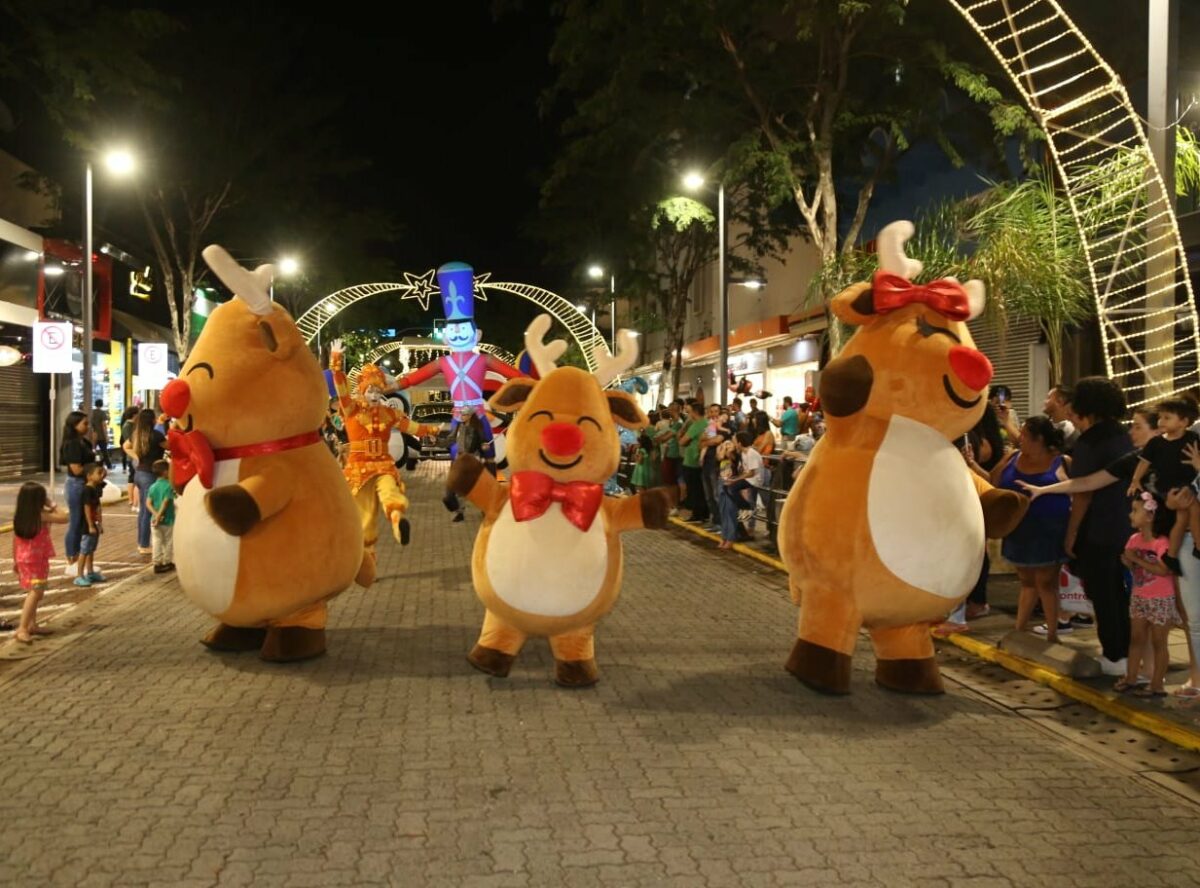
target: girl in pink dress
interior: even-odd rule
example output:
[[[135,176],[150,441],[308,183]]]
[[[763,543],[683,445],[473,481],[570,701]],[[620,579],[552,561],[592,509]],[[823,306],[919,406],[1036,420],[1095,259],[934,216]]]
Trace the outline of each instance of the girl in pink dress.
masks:
[[[1142,651],[1148,636],[1154,652],[1154,665],[1149,687],[1137,687],[1138,656],[1130,656],[1127,674],[1115,684],[1115,691],[1132,690],[1136,696],[1165,697],[1164,680],[1169,663],[1168,634],[1171,628],[1182,623],[1177,605],[1178,593],[1174,576],[1163,561],[1169,547],[1168,536],[1174,523],[1174,514],[1149,492],[1142,492],[1132,500],[1130,523],[1135,531],[1126,544],[1121,560],[1133,573],[1133,589],[1130,607],[1131,631],[1130,651]]]
[[[36,618],[37,607],[44,593],[49,573],[49,563],[55,552],[50,536],[49,524],[69,522],[69,515],[60,512],[49,502],[46,488],[35,482],[27,482],[19,489],[13,523],[13,558],[21,586],[27,593],[15,637],[20,643],[29,644],[35,635],[49,634],[50,630],[38,626]]]

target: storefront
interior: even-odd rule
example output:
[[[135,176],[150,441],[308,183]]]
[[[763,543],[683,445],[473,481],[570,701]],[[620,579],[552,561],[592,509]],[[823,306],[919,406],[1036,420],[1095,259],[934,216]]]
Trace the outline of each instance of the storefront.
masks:
[[[811,389],[815,391],[819,369],[820,347],[817,338],[809,336],[768,350],[766,356],[765,388],[773,394],[772,405],[777,415],[782,412],[782,398],[789,395],[796,403],[806,400],[806,393]]]
[[[0,346],[4,346],[4,360],[0,365],[0,479],[17,479],[38,472],[44,467],[47,456],[44,429],[48,399],[48,385],[32,372],[30,357],[32,350],[32,326],[38,320],[37,296],[42,244],[40,236],[0,219]]]

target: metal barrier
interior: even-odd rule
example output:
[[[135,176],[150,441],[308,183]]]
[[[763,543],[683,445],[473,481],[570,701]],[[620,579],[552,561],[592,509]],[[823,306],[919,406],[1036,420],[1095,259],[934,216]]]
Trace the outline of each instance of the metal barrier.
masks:
[[[777,532],[778,528],[778,516],[798,473],[807,461],[785,456],[778,452],[763,456],[764,463],[770,474],[768,488],[756,488],[756,500],[753,515],[755,521],[762,520],[766,523],[768,534],[767,540],[761,545],[763,549],[772,554],[778,554]]]

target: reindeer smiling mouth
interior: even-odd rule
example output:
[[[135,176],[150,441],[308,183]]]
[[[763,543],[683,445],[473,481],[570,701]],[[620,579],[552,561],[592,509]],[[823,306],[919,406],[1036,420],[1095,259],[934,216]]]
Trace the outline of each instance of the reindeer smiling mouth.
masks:
[[[557,463],[547,458],[544,451],[539,449],[538,453],[541,460],[548,465],[557,469],[571,469],[584,459],[582,452],[571,462],[564,464]]]
[[[943,374],[942,379],[944,388],[949,398],[958,406],[965,409],[969,409],[974,407],[980,402],[982,395],[978,396],[972,400],[967,400],[958,396],[954,390],[947,375]]]

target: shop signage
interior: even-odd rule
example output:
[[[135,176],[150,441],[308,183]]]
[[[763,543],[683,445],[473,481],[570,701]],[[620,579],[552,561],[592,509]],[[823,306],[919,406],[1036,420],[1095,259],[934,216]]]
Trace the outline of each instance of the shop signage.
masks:
[[[144,389],[156,390],[164,388],[169,380],[168,361],[168,346],[164,343],[138,343],[138,380],[139,388]]]

